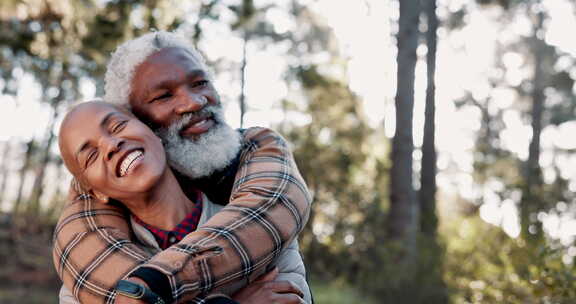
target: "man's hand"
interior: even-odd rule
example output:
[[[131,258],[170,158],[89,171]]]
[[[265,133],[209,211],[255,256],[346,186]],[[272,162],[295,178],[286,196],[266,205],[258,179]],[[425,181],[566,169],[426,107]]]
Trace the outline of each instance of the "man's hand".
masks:
[[[256,280],[236,293],[233,297],[234,300],[241,304],[267,304],[271,303],[286,304],[299,304],[304,303],[302,292],[292,283],[288,281],[274,281],[278,274],[278,268],[276,268]]]
[[[147,304],[146,302],[136,299],[134,299],[118,294],[115,300],[115,304]],[[148,285],[142,280],[136,277],[131,277],[125,280],[129,281],[148,287]]]

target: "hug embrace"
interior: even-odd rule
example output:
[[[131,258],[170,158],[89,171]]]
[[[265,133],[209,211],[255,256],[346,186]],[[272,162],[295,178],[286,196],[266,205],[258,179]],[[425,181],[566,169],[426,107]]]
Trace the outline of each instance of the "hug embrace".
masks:
[[[297,237],[307,222],[312,198],[300,174],[285,140],[272,130],[263,128],[233,129],[225,121],[219,96],[213,85],[213,76],[202,57],[185,38],[170,32],[153,32],[123,43],[112,55],[105,75],[105,95],[103,100],[80,103],[69,111],[60,127],[59,146],[64,163],[74,177],[67,204],[55,229],[53,253],[55,267],[64,284],[60,293],[60,303],[313,303],[306,279],[306,271],[298,248]]]

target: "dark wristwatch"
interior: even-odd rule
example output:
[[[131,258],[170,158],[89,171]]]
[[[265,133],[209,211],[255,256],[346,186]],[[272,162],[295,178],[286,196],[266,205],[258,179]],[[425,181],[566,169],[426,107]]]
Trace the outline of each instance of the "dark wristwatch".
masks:
[[[129,281],[125,280],[121,280],[116,284],[116,289],[118,293],[129,298],[138,299],[151,304],[165,304],[164,300],[159,296],[148,288],[136,283]]]

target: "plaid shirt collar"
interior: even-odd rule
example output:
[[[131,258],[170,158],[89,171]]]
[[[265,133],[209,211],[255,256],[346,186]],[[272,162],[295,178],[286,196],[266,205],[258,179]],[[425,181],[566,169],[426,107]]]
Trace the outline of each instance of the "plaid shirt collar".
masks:
[[[165,230],[155,227],[144,222],[134,215],[134,220],[151,232],[154,236],[159,246],[162,250],[166,249],[183,239],[188,234],[196,230],[202,213],[202,203],[203,205],[202,195],[200,191],[195,190],[194,201],[195,205],[192,211],[176,226],[171,230]]]

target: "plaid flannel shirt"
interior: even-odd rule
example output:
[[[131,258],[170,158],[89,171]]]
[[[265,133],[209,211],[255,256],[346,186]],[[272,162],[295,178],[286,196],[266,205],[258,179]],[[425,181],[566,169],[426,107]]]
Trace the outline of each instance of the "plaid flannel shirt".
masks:
[[[53,248],[53,258],[57,272],[67,288],[83,303],[114,303],[116,295],[115,286],[118,280],[125,278],[136,270],[151,269],[166,276],[169,286],[171,298],[177,303],[190,302],[202,303],[205,295],[240,281],[251,281],[265,272],[266,268],[303,228],[308,219],[312,198],[299,172],[285,140],[272,130],[261,128],[250,128],[243,133],[244,142],[229,204],[202,227],[186,236],[182,241],[155,255],[147,251],[132,239],[128,215],[122,208],[109,204],[102,204],[85,197],[79,198],[71,202],[64,208],[54,233]]]

